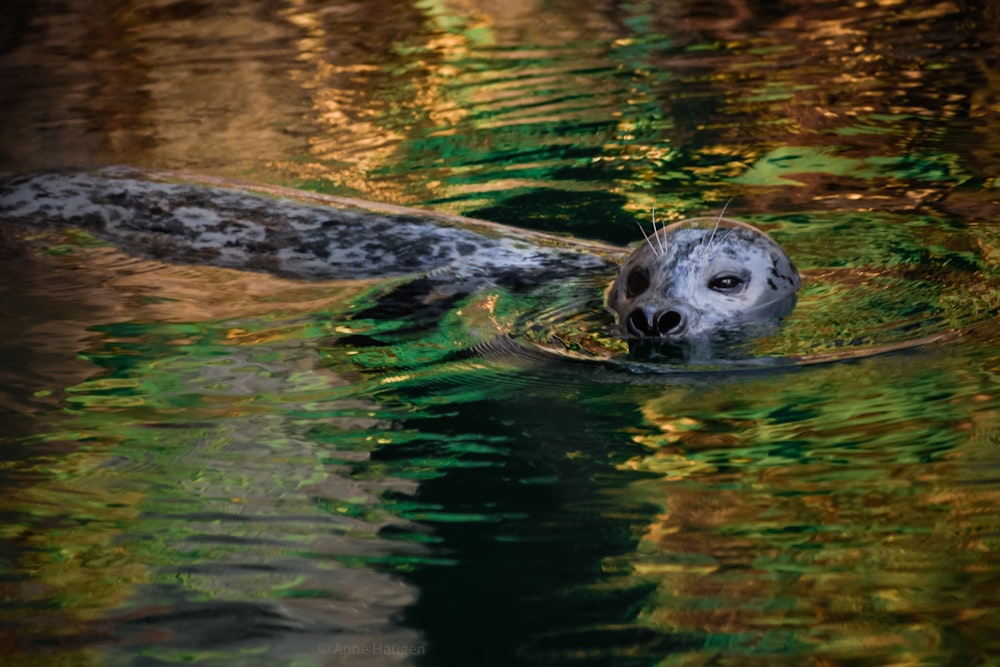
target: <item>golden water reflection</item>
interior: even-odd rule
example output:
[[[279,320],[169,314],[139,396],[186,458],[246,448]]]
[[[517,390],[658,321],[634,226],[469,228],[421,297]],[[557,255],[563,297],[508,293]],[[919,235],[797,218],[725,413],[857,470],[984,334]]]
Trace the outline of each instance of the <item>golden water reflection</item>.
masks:
[[[0,66],[22,89],[5,97],[0,168],[15,169],[99,161],[136,164],[299,184],[398,204],[437,201],[440,206],[467,213],[519,194],[557,189],[586,192],[590,198],[613,197],[619,210],[644,214],[656,206],[666,220],[735,198],[743,211],[880,206],[939,202],[942,190],[996,170],[997,109],[988,82],[997,78],[987,60],[971,57],[997,28],[997,12],[966,10],[952,2],[872,3],[752,12],[744,1],[702,7],[678,2],[647,8],[608,1],[581,6],[567,2],[288,2],[108,4],[99,11],[79,2],[62,15],[31,13],[25,18],[45,39],[29,40],[0,58]],[[804,153],[818,159],[788,161]],[[927,185],[914,190],[913,176]]]
[[[5,230],[0,245],[7,253],[0,274],[0,334],[4,364],[0,369],[0,413],[5,416],[4,511],[19,518],[3,525],[0,535],[9,558],[0,621],[8,629],[0,643],[11,664],[44,664],[51,653],[59,664],[106,664],[109,652],[152,643],[163,655],[190,638],[169,629],[171,616],[180,618],[161,589],[184,555],[203,551],[234,564],[235,574],[187,573],[184,587],[212,599],[251,600],[277,591],[325,589],[332,566],[256,575],[239,569],[257,558],[264,573],[273,558],[290,559],[295,552],[343,553],[343,534],[366,537],[398,519],[370,514],[332,537],[314,529],[325,520],[315,505],[343,499],[355,507],[375,502],[386,491],[412,491],[412,482],[386,476],[374,487],[348,479],[341,466],[319,464],[316,449],[297,431],[296,420],[270,407],[277,395],[289,410],[323,409],[323,427],[360,441],[340,459],[365,461],[376,440],[365,434],[383,424],[371,402],[351,391],[353,379],[318,361],[313,327],[322,329],[329,314],[372,286],[368,283],[307,283],[212,267],[172,266],[127,257],[74,231]],[[383,622],[390,612],[413,601],[408,588],[371,572],[356,575],[336,592],[349,605],[368,605],[371,615],[351,610],[353,642],[365,642],[365,628]],[[300,615],[321,626],[346,612],[322,602],[287,602],[291,623]],[[294,650],[314,655],[318,639]],[[234,554],[224,546],[232,540],[243,546]],[[415,637],[399,630],[399,641],[415,642]],[[279,492],[283,479],[295,479],[291,488]],[[271,524],[282,511],[292,518]]]
[[[996,263],[1000,120],[995,50],[1000,14],[991,4],[950,0],[756,3],[739,0],[644,3],[519,0],[306,0],[145,2],[72,0],[53,4],[14,3],[0,41],[0,171],[106,161],[293,184],[386,202],[424,205],[624,243],[639,239],[633,221],[717,212],[731,200],[733,215],[761,214],[820,281],[804,301],[834,336],[850,330],[851,290],[875,294],[866,279],[925,269],[947,313],[981,302],[976,319],[995,315],[996,297],[982,272]],[[379,390],[359,397],[365,382],[318,354],[324,321],[368,286],[303,284],[215,269],[153,267],[96,247],[75,255],[17,255],[29,240],[3,241],[4,364],[0,376],[8,439],[21,447],[6,466],[5,507],[23,520],[6,528],[20,580],[3,584],[4,598],[25,602],[2,620],[66,649],[57,659],[99,662],[88,646],[111,635],[99,621],[123,610],[152,621],[128,641],[163,646],[175,640],[143,593],[172,563],[168,547],[186,548],[180,589],[209,598],[257,596],[366,632],[419,600],[413,584],[363,565],[385,544],[376,531],[402,523],[380,493],[412,493],[417,477],[461,476],[451,460],[419,457],[407,479],[374,466],[361,481],[339,474],[397,436],[378,399],[419,415],[428,407],[405,397],[410,368],[384,375]],[[772,376],[733,385],[564,387],[568,402],[587,390],[602,394],[596,408],[636,447],[619,471],[645,476],[622,486],[623,508],[642,501],[659,513],[638,527],[637,549],[605,561],[651,591],[627,620],[667,635],[694,635],[705,647],[663,658],[663,664],[758,664],[808,653],[819,663],[924,664],[935,655],[962,665],[996,653],[995,448],[998,430],[995,331],[981,326],[952,347]],[[452,405],[456,423],[469,408],[447,392],[455,379],[426,366],[420,401]],[[544,426],[579,443],[600,429],[573,403],[573,419]],[[336,517],[323,538],[290,522],[243,522],[252,515]],[[170,521],[147,510],[193,499],[204,512]],[[499,393],[497,428],[523,431]],[[199,335],[219,357],[184,356]],[[567,479],[568,505],[595,479]],[[248,563],[238,576],[197,566]],[[406,345],[377,350],[400,366]],[[261,570],[293,554],[299,569]],[[455,497],[455,507],[431,508],[441,517],[469,511]],[[351,578],[341,582],[338,558],[352,562]],[[917,256],[929,247],[941,257],[936,266]],[[446,543],[440,560],[468,555]],[[259,324],[302,316],[309,324]],[[547,572],[558,585],[565,562]],[[420,569],[404,558],[392,567]]]
[[[678,388],[651,399],[641,407],[650,429],[634,436],[650,453],[624,464],[630,469],[657,473],[657,478],[636,483],[631,491],[663,508],[659,517],[646,529],[636,554],[626,558],[635,576],[656,586],[639,619],[663,632],[692,633],[706,637],[704,649],[669,660],[664,664],[784,664],[784,656],[801,652],[822,663],[843,664],[855,660],[885,664],[923,664],[931,656],[943,663],[973,661],[997,649],[990,637],[997,636],[995,569],[999,561],[994,524],[997,506],[995,450],[1000,428],[997,394],[959,389],[980,386],[982,378],[953,366],[950,359],[928,359],[919,371],[899,368],[891,359],[874,359],[850,366],[831,366],[802,377],[788,376],[786,386],[750,381],[700,389],[695,397]],[[950,401],[928,404],[928,390],[941,391],[954,386]],[[845,400],[844,386],[854,387],[854,401]]]

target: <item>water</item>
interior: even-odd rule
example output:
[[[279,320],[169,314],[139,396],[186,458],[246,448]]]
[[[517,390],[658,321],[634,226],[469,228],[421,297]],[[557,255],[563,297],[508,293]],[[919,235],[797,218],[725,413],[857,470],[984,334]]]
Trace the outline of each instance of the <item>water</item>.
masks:
[[[232,2],[14,4],[1,39],[0,170],[96,162],[185,169],[429,208],[621,244],[641,240],[635,222],[726,212],[763,226],[787,248],[806,278],[799,305],[785,327],[757,343],[754,356],[820,361],[719,371],[632,360],[608,331],[597,278],[526,295],[495,291],[430,310],[386,309],[380,282],[301,282],[211,267],[170,266],[126,256],[73,231],[4,229],[0,248],[0,411],[4,421],[1,643],[10,664],[619,664],[624,665],[995,664],[998,647],[998,410],[996,181],[998,170],[995,54],[1000,17],[987,3],[934,2],[636,3]]]

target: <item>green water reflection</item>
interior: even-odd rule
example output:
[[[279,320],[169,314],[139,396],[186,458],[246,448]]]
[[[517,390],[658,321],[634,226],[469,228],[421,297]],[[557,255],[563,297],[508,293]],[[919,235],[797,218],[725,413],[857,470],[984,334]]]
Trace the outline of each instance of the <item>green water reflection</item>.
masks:
[[[806,367],[732,373],[643,373],[519,349],[500,333],[551,336],[583,352],[625,352],[608,334],[597,282],[525,296],[490,290],[431,318],[378,314],[382,284],[301,283],[204,267],[170,267],[130,259],[69,232],[4,233],[0,245],[0,413],[5,417],[0,645],[11,664],[341,664],[398,664],[402,646],[421,664],[993,664],[998,656],[998,506],[997,201],[996,9],[975,2],[631,3],[250,2],[12,6],[11,23],[31,29],[0,32],[0,71],[13,85],[0,91],[0,168],[10,171],[92,161],[181,168],[446,210],[621,243],[639,239],[634,221],[727,211],[768,228],[789,250],[808,279],[790,325],[760,344],[762,353],[808,354],[950,334],[949,339],[896,353]]]

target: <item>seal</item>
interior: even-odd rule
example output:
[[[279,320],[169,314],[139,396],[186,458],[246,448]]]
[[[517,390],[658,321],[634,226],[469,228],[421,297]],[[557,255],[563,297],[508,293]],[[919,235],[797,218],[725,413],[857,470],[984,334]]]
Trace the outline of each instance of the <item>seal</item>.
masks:
[[[18,175],[0,182],[0,220],[35,225],[77,226],[135,255],[175,263],[202,264],[265,272],[288,278],[333,280],[394,279],[368,315],[392,317],[420,312],[429,324],[462,298],[493,286],[521,290],[585,276],[611,275],[622,260],[621,269],[606,293],[606,308],[615,314],[622,337],[647,341],[683,341],[777,320],[792,309],[800,280],[792,262],[776,242],[752,226],[727,218],[698,218],[663,227],[628,255],[620,247],[504,226],[473,219],[304,192],[175,173],[108,167],[96,169],[57,170]]]
[[[688,219],[662,228],[646,239],[626,260],[606,293],[606,306],[615,316],[622,335],[632,339],[677,341],[691,339],[720,331],[736,331],[750,326],[757,327],[779,320],[794,308],[801,279],[793,263],[781,247],[762,231],[740,221],[721,217]]]
[[[355,280],[413,276],[430,277],[436,281],[476,285],[486,282],[516,282],[538,273],[558,277],[607,268],[617,248],[512,228],[468,218],[269,186],[124,167],[105,167],[94,170],[66,169],[17,175],[0,182],[0,220],[39,226],[71,226],[81,228],[133,255],[172,263],[201,264],[271,273],[288,279]]]

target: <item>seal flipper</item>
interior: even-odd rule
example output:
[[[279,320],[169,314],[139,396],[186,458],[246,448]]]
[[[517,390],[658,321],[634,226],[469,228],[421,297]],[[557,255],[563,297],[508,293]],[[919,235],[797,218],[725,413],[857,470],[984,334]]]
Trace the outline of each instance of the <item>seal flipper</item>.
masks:
[[[331,280],[387,278],[397,276],[431,274],[475,283],[498,281],[556,267],[568,273],[609,268],[617,249],[451,216],[302,193],[275,187],[245,185],[166,172],[149,172],[116,166],[93,170],[61,170],[19,175],[0,183],[0,220],[30,224],[79,226],[131,254],[172,263],[201,264],[267,272],[289,278]]]

